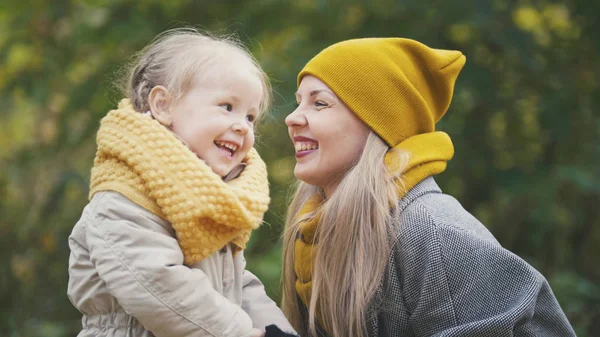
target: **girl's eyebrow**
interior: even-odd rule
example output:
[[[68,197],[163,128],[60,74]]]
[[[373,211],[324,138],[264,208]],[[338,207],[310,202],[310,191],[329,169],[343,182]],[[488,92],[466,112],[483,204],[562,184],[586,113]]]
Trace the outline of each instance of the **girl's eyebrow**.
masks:
[[[235,103],[236,104],[240,102],[241,100],[241,98],[237,95],[233,93],[226,92],[222,92],[215,95],[215,100],[220,101],[231,101],[231,103]]]

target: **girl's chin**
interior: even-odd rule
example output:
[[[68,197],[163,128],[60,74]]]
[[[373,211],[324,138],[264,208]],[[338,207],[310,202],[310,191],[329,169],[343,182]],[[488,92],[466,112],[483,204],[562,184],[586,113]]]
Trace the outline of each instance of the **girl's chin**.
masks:
[[[211,163],[207,163],[213,171],[225,180],[230,180],[239,176],[244,169],[245,165],[239,165],[242,163],[237,161],[234,163],[216,163],[216,165],[211,165]]]
[[[228,175],[232,168],[230,165],[225,165],[218,163],[217,164],[208,162],[205,161],[207,165],[211,168],[213,172],[222,177],[224,177]]]

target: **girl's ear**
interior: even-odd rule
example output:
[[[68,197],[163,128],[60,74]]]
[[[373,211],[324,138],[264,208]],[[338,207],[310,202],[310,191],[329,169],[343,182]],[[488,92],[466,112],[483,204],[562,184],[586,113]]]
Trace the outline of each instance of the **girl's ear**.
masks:
[[[148,102],[152,116],[160,123],[165,126],[169,127],[172,123],[172,117],[170,109],[170,104],[171,96],[168,90],[163,86],[159,85],[152,88],[148,96]]]

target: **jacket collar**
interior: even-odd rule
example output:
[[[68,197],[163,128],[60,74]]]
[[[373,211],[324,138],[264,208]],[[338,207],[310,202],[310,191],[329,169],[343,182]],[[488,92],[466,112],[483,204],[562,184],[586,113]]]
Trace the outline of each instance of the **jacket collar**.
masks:
[[[411,189],[406,194],[399,202],[399,211],[401,212],[405,210],[413,201],[422,196],[428,194],[432,193],[441,194],[442,192],[440,188],[435,181],[432,176],[426,178],[420,182]]]

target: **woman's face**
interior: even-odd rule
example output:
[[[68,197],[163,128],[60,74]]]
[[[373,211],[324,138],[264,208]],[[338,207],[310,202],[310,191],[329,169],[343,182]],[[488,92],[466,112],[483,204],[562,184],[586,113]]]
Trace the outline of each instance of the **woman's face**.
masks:
[[[333,92],[328,86],[314,76],[306,75],[302,80],[296,94],[296,99],[298,106],[285,120],[291,138],[295,146],[297,163],[294,171],[296,178],[306,183],[324,188],[326,196],[330,196],[346,173],[359,159],[370,131],[369,127],[358,118]]]

